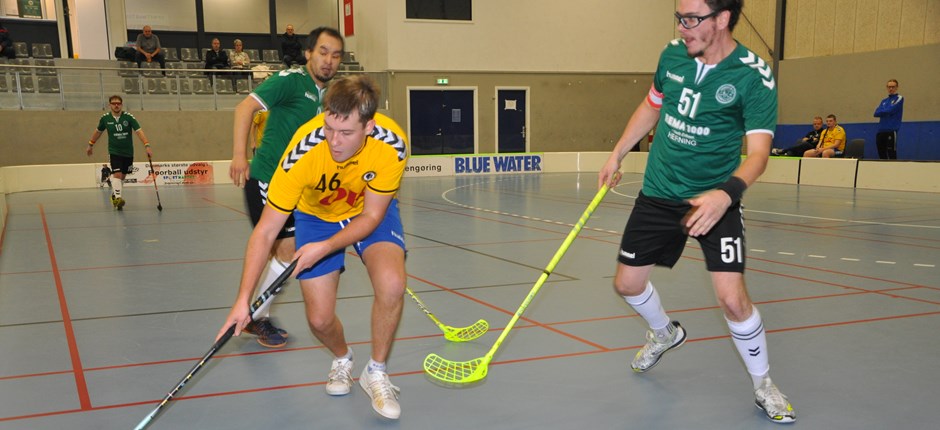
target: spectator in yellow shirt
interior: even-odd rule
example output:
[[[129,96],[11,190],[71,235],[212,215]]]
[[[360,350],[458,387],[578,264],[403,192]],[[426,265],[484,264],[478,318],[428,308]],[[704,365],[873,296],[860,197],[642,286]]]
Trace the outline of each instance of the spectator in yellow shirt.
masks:
[[[843,128],[837,124],[837,120],[835,115],[829,114],[826,119],[827,128],[821,133],[819,141],[815,148],[804,152],[803,157],[810,158],[830,158],[842,155],[845,147],[846,139],[846,134]]]

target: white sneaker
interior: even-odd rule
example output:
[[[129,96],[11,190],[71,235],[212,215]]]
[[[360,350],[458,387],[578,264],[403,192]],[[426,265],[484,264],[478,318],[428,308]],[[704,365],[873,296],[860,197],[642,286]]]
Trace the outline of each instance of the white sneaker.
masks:
[[[353,380],[351,373],[353,366],[353,359],[348,359],[338,358],[333,360],[327,383],[325,387],[326,391],[329,395],[338,396],[350,393]]]
[[[366,367],[363,372],[359,380],[360,385],[371,399],[373,409],[380,415],[386,418],[393,419],[398,419],[401,413],[401,409],[398,400],[400,389],[391,384],[387,373],[379,371],[370,373]]]
[[[647,331],[647,342],[644,346],[636,355],[631,364],[632,369],[637,373],[645,372],[655,366],[666,352],[680,346],[685,342],[687,337],[686,332],[678,321],[670,321],[674,329],[670,337],[661,342],[656,337],[652,331]]]
[[[796,420],[795,413],[788,400],[771,381],[769,378],[765,378],[763,383],[755,392],[756,399],[755,403],[758,408],[765,412],[767,418],[776,423],[790,423]]]

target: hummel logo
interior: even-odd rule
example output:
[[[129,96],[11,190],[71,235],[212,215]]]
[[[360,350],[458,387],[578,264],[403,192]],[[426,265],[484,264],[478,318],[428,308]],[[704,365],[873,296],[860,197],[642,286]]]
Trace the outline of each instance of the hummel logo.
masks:
[[[753,357],[760,355],[760,348],[759,346],[752,349],[748,349],[749,355]]]
[[[625,257],[626,258],[631,259],[635,259],[636,258],[635,253],[630,253],[623,250],[620,250],[620,255]]]
[[[674,74],[667,70],[666,73],[667,78],[668,78],[677,82],[681,84],[684,83],[684,76],[679,76],[675,74]]]

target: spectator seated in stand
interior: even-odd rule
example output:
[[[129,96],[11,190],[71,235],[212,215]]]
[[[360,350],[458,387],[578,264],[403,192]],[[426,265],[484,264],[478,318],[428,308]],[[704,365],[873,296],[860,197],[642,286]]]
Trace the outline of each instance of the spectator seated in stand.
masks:
[[[822,129],[823,119],[817,115],[813,121],[813,129],[805,136],[793,146],[784,149],[774,148],[771,151],[771,155],[782,156],[793,156],[802,157],[806,151],[816,148],[819,141],[820,135]]]
[[[306,58],[304,55],[303,42],[301,38],[294,33],[294,27],[289,23],[286,28],[286,32],[280,36],[281,40],[281,52],[283,56],[283,63],[289,68],[296,64],[301,66],[306,63]]]
[[[842,155],[846,142],[846,134],[843,128],[837,124],[837,120],[835,115],[831,114],[826,117],[827,128],[821,134],[819,141],[814,149],[806,150],[803,155],[804,158],[813,158],[817,157],[828,158],[838,157]]]
[[[0,23],[0,57],[5,57],[8,59],[12,59],[16,58],[16,53],[13,44],[12,40],[7,29],[3,27],[2,23]]]
[[[219,38],[214,38],[211,42],[211,49],[207,50],[204,56],[205,62],[204,68],[211,70],[220,70],[229,68],[229,58],[227,52],[221,48],[221,44]],[[210,78],[218,74],[210,72],[206,72],[206,76]]]
[[[159,37],[152,33],[152,28],[148,25],[143,27],[143,32],[136,38],[135,48],[137,52],[135,58],[136,62],[139,68],[143,62],[151,63],[154,59],[159,63],[161,69],[165,69],[165,56],[161,51],[161,47]]]
[[[242,70],[246,72],[242,73],[232,73],[233,85],[237,79],[248,79],[251,60],[247,53],[243,49],[243,42],[239,39],[235,39],[234,44],[234,51],[231,56],[231,68],[235,70]]]

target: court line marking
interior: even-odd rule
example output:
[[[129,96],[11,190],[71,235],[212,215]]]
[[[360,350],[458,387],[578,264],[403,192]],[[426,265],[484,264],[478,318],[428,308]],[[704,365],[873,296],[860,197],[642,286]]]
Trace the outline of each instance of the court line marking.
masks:
[[[547,219],[532,218],[528,216],[500,211],[463,204],[448,198],[447,194],[462,188],[468,188],[480,185],[484,185],[503,180],[498,178],[492,181],[481,180],[468,184],[453,187],[442,192],[441,199],[453,205],[473,210],[524,219],[557,224],[567,226],[575,225]],[[844,219],[819,217],[804,215],[745,209],[744,212],[779,215],[819,220],[824,220],[873,225],[921,228],[940,229],[940,226],[927,226],[911,224],[885,223],[881,222],[859,221]],[[620,234],[623,232],[610,230],[594,228],[586,225],[583,229],[614,234]],[[626,194],[618,191],[615,186],[610,192],[627,198],[636,199],[637,196]],[[859,262],[863,260],[850,257],[841,257],[841,260]],[[934,265],[913,263],[913,266],[918,267],[934,268]],[[794,252],[776,251],[779,255],[796,256]],[[617,186],[638,184],[643,181],[622,182]],[[826,256],[810,254],[806,257],[826,259]],[[767,252],[764,250],[751,250],[757,252]]]
[[[67,343],[74,377],[81,410],[88,410],[92,408],[88,389],[73,327],[60,273],[58,269],[57,260],[43,204],[39,204],[39,213],[45,235],[45,239],[49,255],[52,273],[54,280]]]

